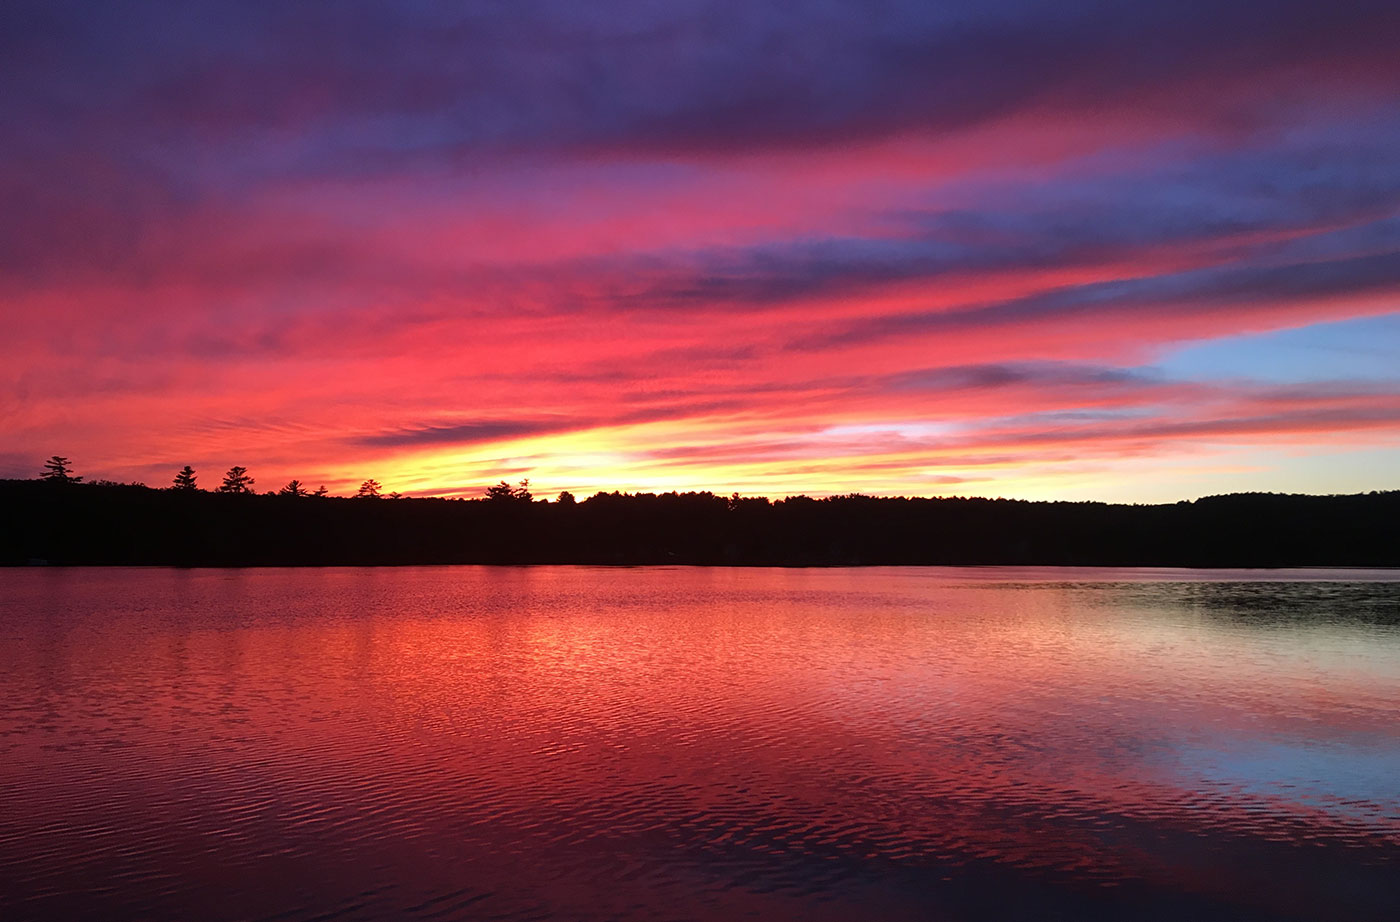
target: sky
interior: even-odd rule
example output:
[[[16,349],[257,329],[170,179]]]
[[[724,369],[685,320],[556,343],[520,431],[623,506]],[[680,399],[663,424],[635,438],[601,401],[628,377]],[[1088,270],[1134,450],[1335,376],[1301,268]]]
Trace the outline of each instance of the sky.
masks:
[[[48,455],[67,455],[80,475],[163,486],[187,463],[209,488],[235,463],[273,490],[293,478],[345,494],[369,477],[408,495],[479,495],[488,483],[529,478],[537,494],[704,489],[762,495],[961,495],[1152,502],[1247,490],[1328,493],[1400,488],[1400,3],[1389,0],[1114,3],[1019,0],[762,3],[740,0],[278,3],[6,0],[0,21],[0,476],[35,477]]]

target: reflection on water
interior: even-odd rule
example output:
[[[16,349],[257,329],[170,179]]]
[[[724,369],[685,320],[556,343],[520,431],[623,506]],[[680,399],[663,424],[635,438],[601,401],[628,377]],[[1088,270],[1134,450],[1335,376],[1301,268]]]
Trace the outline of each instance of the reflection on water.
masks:
[[[1255,573],[1001,569],[729,570],[721,569],[428,568],[383,570],[0,570],[0,918],[333,919],[1400,919],[1400,584],[1394,574],[1356,571]]]

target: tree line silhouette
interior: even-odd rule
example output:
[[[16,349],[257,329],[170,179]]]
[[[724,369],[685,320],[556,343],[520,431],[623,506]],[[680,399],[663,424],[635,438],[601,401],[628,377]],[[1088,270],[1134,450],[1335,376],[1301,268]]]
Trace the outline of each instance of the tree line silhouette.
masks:
[[[598,493],[582,501],[562,492],[553,503],[534,499],[528,482],[494,484],[478,499],[383,497],[380,483],[367,479],[353,497],[333,497],[293,480],[278,491],[258,494],[245,467],[232,467],[215,491],[200,490],[192,467],[181,469],[168,490],[102,481],[83,483],[63,456],[48,461],[39,480],[0,480],[0,563],[131,564],[198,566],[508,563],[768,565],[1055,565],[1261,567],[1292,566],[1400,566],[1400,491],[1326,496],[1247,493],[1152,505],[961,498],[879,498],[857,494],[819,498],[799,496],[776,500],[710,493]]]
[[[235,465],[226,472],[216,492],[226,494],[255,495],[255,479],[249,475],[246,467]],[[74,476],[70,458],[54,455],[44,465],[39,479],[52,483],[80,483],[84,479],[80,476]],[[527,478],[514,487],[504,480],[484,490],[485,498],[495,501],[529,502],[533,499],[528,482]],[[322,498],[330,495],[324,484],[314,491],[308,491],[299,479],[293,479],[277,491],[269,491],[263,495]],[[399,491],[384,494],[382,484],[373,478],[363,481],[352,497],[358,499],[405,498]],[[195,468],[187,464],[173,476],[171,489],[190,491],[199,490]],[[574,496],[566,491],[559,496],[559,502],[574,503]],[[111,486],[114,482],[102,480],[95,483]],[[146,484],[134,483],[126,485],[144,487]]]
[[[255,480],[244,467],[235,465],[225,474],[221,483],[215,490],[220,493],[254,495]],[[80,483],[84,478],[73,475],[70,458],[54,455],[45,463],[39,479],[53,483]],[[297,497],[325,497],[330,494],[324,484],[314,491],[308,491],[299,479],[293,479],[277,491],[270,491],[265,495],[275,495]],[[185,465],[172,479],[172,489],[190,491],[199,490],[196,471],[191,465]],[[376,480],[370,479],[362,483],[355,494],[355,498],[381,498],[382,485]],[[402,494],[395,492],[387,494],[388,498],[402,498]],[[112,485],[112,481],[97,481],[103,485]],[[498,487],[492,487],[487,490],[488,495]],[[132,486],[146,486],[143,484],[128,484]]]

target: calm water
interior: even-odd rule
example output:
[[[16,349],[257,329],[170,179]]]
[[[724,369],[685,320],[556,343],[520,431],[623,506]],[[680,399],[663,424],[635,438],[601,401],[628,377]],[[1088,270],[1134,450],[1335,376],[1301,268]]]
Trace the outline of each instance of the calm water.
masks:
[[[1400,919],[1400,585],[1396,573],[1353,571],[1212,572],[991,569],[732,570],[555,568],[200,571],[0,569],[0,919],[800,919]]]

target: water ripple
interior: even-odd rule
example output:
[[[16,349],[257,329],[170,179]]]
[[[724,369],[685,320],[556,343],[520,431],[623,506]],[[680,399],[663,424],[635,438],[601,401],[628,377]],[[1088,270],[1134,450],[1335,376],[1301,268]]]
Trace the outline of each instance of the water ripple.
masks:
[[[1400,609],[1400,582],[1309,572],[1307,582],[1247,575],[1043,571],[425,568],[382,571],[10,571],[0,590],[0,918],[311,919],[861,919],[938,918],[1385,919],[1400,918]]]

